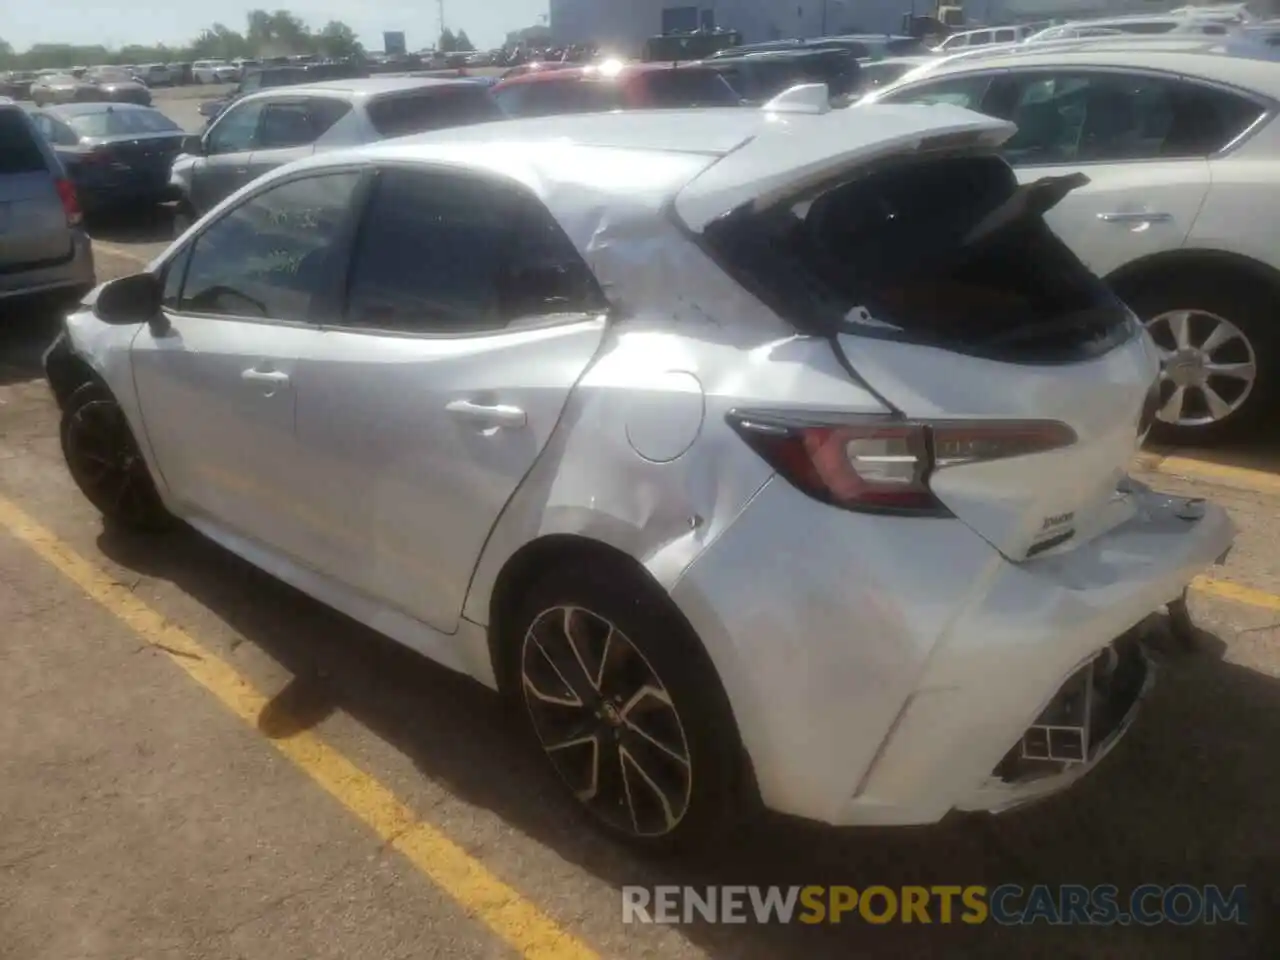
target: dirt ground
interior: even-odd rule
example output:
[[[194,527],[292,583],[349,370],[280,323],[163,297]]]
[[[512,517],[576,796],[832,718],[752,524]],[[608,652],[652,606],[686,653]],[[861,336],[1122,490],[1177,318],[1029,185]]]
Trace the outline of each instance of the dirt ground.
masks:
[[[768,818],[726,850],[665,864],[641,861],[586,832],[534,759],[511,736],[492,696],[288,589],[192,533],[144,539],[107,531],[71,484],[60,459],[54,406],[39,376],[38,357],[57,320],[28,314],[0,318],[0,959],[57,960],[73,958],[369,958],[542,956],[773,958],[923,957],[1183,958],[1280,957],[1280,552],[1280,475],[1265,447],[1214,456],[1185,451],[1149,458],[1145,479],[1160,487],[1220,500],[1234,513],[1241,535],[1228,564],[1192,596],[1200,636],[1191,651],[1163,653],[1155,694],[1130,735],[1094,774],[1066,795],[1002,817],[958,816],[926,829],[841,831]],[[1117,884],[1247,884],[1251,920],[1247,926],[1018,928],[912,925],[624,927],[619,887],[656,884]],[[99,245],[103,277],[134,271],[148,249],[118,238]]]

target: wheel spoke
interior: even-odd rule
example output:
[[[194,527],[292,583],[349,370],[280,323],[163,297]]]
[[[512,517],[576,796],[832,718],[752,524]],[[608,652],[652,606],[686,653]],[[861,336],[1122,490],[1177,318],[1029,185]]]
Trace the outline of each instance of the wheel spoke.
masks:
[[[664,832],[668,831],[677,824],[678,820],[670,799],[656,781],[650,776],[627,748],[621,747],[619,754],[628,806],[630,810],[633,823],[638,833],[641,828],[639,824],[639,815],[636,804],[636,798],[633,788],[642,784],[658,803],[662,811]],[[628,775],[628,771],[632,771],[639,776],[639,783],[635,783],[633,777]]]
[[[590,759],[588,763],[588,775],[586,785],[575,789],[575,793],[580,801],[587,802],[595,799],[599,793],[601,749],[599,737],[595,733],[584,736],[579,736],[551,744],[543,745],[546,752],[551,755],[576,748],[590,747]]]
[[[1169,314],[1165,317],[1165,321],[1168,326],[1176,347],[1180,350],[1188,349],[1192,346],[1191,339],[1191,311],[1178,311]]]
[[[1230,414],[1234,407],[1224,399],[1207,383],[1198,388],[1205,399],[1206,406],[1211,416],[1216,420],[1221,420]]]
[[[527,661],[523,673],[523,682],[525,690],[541,702],[557,706],[580,708],[584,706],[583,700],[566,678],[540,640],[536,637],[531,629],[526,642],[532,645],[541,659],[555,675],[562,687],[559,693],[545,691],[538,686],[530,675],[529,666]]]
[[[1185,404],[1186,386],[1176,385],[1168,398],[1160,409],[1158,415],[1160,419],[1170,423],[1176,423],[1181,420]]]
[[[586,620],[591,616],[587,611],[572,607],[565,607],[563,617],[563,632],[568,646],[573,655],[584,678],[594,691],[599,692],[600,687],[599,679],[604,659],[601,655],[597,665],[591,650],[591,639],[588,633],[592,625]],[[606,646],[613,629],[611,625],[607,625]]]
[[[1252,381],[1256,376],[1256,365],[1252,362],[1241,362],[1239,363],[1209,363],[1205,365],[1205,370],[1208,376],[1218,376],[1245,381]]]
[[[1206,354],[1211,354],[1227,343],[1237,339],[1243,339],[1242,334],[1233,326],[1226,323],[1216,323],[1209,335],[1199,347]]]

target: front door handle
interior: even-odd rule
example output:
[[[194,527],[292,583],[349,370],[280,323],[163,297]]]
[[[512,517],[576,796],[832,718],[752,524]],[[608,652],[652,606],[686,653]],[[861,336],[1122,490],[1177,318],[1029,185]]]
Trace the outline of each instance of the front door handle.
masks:
[[[1166,212],[1105,212],[1097,214],[1097,218],[1102,222],[1127,224],[1140,223],[1166,223],[1174,221],[1173,215]]]
[[[276,385],[286,385],[290,379],[288,374],[281,371],[269,370],[265,371],[254,369],[249,369],[242,372],[242,379],[246,381],[259,382]]]
[[[527,416],[524,410],[513,406],[497,404],[493,405],[477,404],[467,400],[455,400],[446,404],[446,410],[452,414],[476,422],[492,426],[513,427],[524,427],[527,422]]]

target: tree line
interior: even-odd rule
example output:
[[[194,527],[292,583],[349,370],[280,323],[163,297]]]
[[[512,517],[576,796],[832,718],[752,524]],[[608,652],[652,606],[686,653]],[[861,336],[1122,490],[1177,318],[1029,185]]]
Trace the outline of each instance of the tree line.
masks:
[[[339,59],[363,56],[364,50],[351,27],[343,21],[332,20],[316,31],[288,10],[253,10],[247,15],[245,31],[236,31],[219,22],[205,28],[190,44],[182,46],[130,44],[113,50],[101,45],[38,44],[20,53],[0,37],[0,70],[35,70],[106,64],[123,64],[188,62],[201,59],[229,59],[301,55],[308,54]],[[475,50],[464,31],[456,34],[446,30],[439,40],[438,47],[442,52],[461,52]]]

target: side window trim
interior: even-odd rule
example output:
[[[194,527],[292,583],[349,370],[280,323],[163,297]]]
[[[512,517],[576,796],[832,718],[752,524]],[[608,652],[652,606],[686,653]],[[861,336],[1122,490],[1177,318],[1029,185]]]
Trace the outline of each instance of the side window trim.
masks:
[[[430,330],[418,331],[376,327],[345,322],[351,293],[355,256],[370,218],[371,204],[378,184],[386,171],[399,170],[415,173],[484,179],[478,174],[459,172],[457,168],[444,165],[392,161],[382,161],[370,171],[359,189],[360,208],[353,216],[338,295],[332,319],[319,324],[323,329],[383,337],[437,340],[471,339],[509,335],[520,331],[566,326],[586,322],[610,311],[601,291],[602,306],[597,310],[578,309],[552,314],[514,318],[503,325],[456,331]],[[504,274],[509,272],[514,250],[509,247],[502,252],[504,263],[499,272]],[[589,268],[575,247],[575,253],[589,273]],[[526,190],[522,186],[516,185],[516,190]],[[534,200],[541,205],[541,201],[534,195]]]
[[[216,218],[206,223],[180,247],[172,252],[157,268],[159,274],[164,277],[176,261],[182,260],[183,278],[178,290],[178,306],[165,309],[174,316],[207,320],[252,323],[263,325],[314,329],[318,330],[330,327],[334,316],[340,317],[344,301],[343,294],[351,266],[356,227],[362,219],[376,170],[366,163],[351,163],[315,169],[309,169],[287,177],[273,180],[243,197],[238,204],[225,210]],[[354,190],[349,208],[334,243],[336,256],[343,265],[340,284],[335,276],[321,302],[321,315],[309,321],[210,313],[180,309],[186,290],[187,276],[196,246],[207,232],[237,210],[271,190],[308,179],[357,172],[362,175]]]

